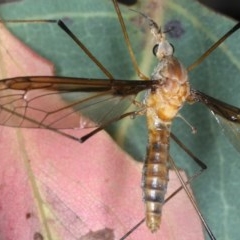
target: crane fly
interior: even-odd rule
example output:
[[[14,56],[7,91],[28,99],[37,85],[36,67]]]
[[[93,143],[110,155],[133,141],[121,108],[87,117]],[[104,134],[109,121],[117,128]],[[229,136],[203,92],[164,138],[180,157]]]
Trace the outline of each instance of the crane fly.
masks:
[[[88,135],[76,140],[83,142],[110,123],[128,116],[146,115],[149,129],[149,138],[146,161],[143,170],[143,179],[142,184],[144,199],[146,206],[146,224],[153,233],[160,227],[162,207],[167,187],[169,166],[169,146],[171,123],[185,102],[195,103],[200,102],[206,105],[215,115],[218,120],[226,126],[223,121],[231,122],[232,130],[239,122],[239,108],[229,105],[207,95],[190,87],[187,72],[179,60],[173,56],[173,48],[166,38],[165,34],[153,20],[144,14],[140,13],[147,21],[155,42],[153,51],[159,62],[150,79],[129,81],[113,79],[111,75],[103,68],[110,79],[93,79],[41,76],[18,77],[1,80],[0,87],[1,94],[0,101],[1,106],[0,119],[0,124],[11,127],[34,128],[45,128],[53,130],[68,128],[80,128],[99,127]],[[53,106],[44,104],[50,102],[59,95],[70,100]],[[143,102],[139,102],[135,100],[136,95],[145,90],[147,93]],[[136,110],[124,113],[130,104],[133,104]],[[116,3],[115,6],[121,23],[123,22]],[[238,23],[227,36],[239,28]],[[65,28],[63,23],[59,21],[60,27]],[[122,24],[125,35],[127,29]],[[75,111],[80,113],[76,118]],[[130,45],[127,39],[128,47]]]

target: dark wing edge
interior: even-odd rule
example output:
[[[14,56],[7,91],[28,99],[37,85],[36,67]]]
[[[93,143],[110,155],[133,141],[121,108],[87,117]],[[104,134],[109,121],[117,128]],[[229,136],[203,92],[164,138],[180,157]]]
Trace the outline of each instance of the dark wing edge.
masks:
[[[191,89],[191,97],[190,102],[192,101],[197,102],[201,102],[207,106],[207,107],[213,111],[213,113],[222,117],[231,122],[236,123],[240,123],[240,108],[234,106],[209,96],[197,90]]]
[[[219,124],[223,130],[224,133],[235,148],[239,153],[240,151],[240,108],[234,106],[221,101],[207,95],[199,91],[191,89],[191,97],[190,102],[192,101],[196,102],[200,102],[204,104],[210,109],[214,116],[216,120]]]
[[[101,126],[115,118],[115,119],[122,115],[131,104],[136,95],[140,92],[150,88],[156,83],[153,81],[146,81],[138,80],[134,81],[124,80],[111,80],[97,79],[75,78],[47,76],[37,76],[33,77],[19,77],[0,80],[0,124],[12,127],[37,128],[65,129],[74,128],[84,128]]]

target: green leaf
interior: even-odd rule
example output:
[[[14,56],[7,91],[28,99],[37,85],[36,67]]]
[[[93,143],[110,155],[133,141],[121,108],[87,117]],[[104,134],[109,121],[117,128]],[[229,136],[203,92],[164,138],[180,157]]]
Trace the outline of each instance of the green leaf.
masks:
[[[238,185],[238,177],[240,173],[239,153],[234,149],[223,134],[209,110],[200,104],[184,107],[181,113],[198,131],[196,135],[192,135],[189,127],[180,119],[176,119],[173,124],[173,131],[193,153],[207,164],[208,168],[193,184],[194,194],[201,210],[217,239],[238,239],[239,233],[238,225],[240,224],[238,215],[240,191]],[[110,1],[80,1],[58,1],[46,3],[36,2],[29,0],[25,0],[18,3],[1,6],[0,13],[1,17],[5,19],[65,19],[68,26],[86,45],[91,51],[117,79],[136,79],[134,74],[115,14]],[[184,32],[179,38],[169,39],[174,45],[176,56],[187,66],[193,62],[234,25],[234,22],[224,17],[209,11],[202,6],[190,0],[166,1],[163,10],[157,7],[146,4],[142,4],[140,9],[158,22],[163,21],[162,26],[174,20],[178,20]],[[22,40],[43,56],[55,63],[57,75],[105,78],[104,74],[84,55],[67,35],[54,24],[9,24],[9,28]],[[240,37],[238,31],[227,40],[200,65],[190,72],[190,80],[192,87],[202,91],[216,98],[240,107],[239,90],[239,73],[240,65],[238,59],[240,55],[239,41]],[[150,76],[152,67],[156,62],[151,52],[152,44],[151,37],[144,23],[140,23],[141,17],[127,9],[122,8],[132,44],[142,70],[145,74]],[[129,119],[122,120],[114,130],[110,130],[120,145],[127,149],[139,162],[144,158],[147,139],[146,129],[143,116],[133,120]],[[197,169],[186,154],[173,143],[171,147],[171,154],[180,168],[186,169],[190,176]]]

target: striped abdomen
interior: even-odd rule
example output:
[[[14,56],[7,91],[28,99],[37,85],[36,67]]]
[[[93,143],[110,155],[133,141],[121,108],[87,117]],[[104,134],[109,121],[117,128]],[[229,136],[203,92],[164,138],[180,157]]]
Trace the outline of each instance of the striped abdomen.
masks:
[[[160,124],[157,128],[153,129],[149,129],[149,138],[148,143],[146,160],[143,167],[143,177],[142,182],[143,194],[143,198],[146,205],[146,222],[148,227],[152,232],[156,231],[159,227],[161,219],[162,206],[164,202],[164,199],[167,188],[169,167],[169,147],[170,129],[170,125],[166,125]]]
[[[146,222],[149,229],[153,232],[157,230],[160,226],[162,206],[164,202],[164,199],[167,188],[169,167],[169,149],[170,127],[173,120],[189,95],[190,89],[185,69],[179,61],[171,56],[163,58],[156,68],[152,76],[152,79],[159,79],[159,85],[156,85],[149,93],[145,100],[148,132],[149,137],[148,141],[147,154],[143,170],[142,189],[143,187],[143,196],[146,207]]]

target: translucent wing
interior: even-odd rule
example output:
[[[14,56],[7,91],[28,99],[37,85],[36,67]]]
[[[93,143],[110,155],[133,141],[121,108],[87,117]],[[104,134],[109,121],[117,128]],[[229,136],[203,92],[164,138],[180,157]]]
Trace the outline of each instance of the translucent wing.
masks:
[[[219,123],[224,131],[225,134],[228,138],[234,147],[240,152],[240,125],[239,123],[231,122],[222,117],[218,115],[215,115],[216,118]]]
[[[0,124],[13,127],[38,128],[48,127],[57,129],[76,128],[83,128],[100,126],[121,115],[129,106],[137,93],[143,90],[149,89],[154,83],[154,81],[138,81],[116,80],[96,80],[77,78],[49,77],[16,77],[18,78],[5,79],[0,81]]]
[[[192,91],[193,98],[197,101],[200,101],[205,104],[208,108],[210,108],[216,119],[224,131],[225,134],[228,138],[234,147],[240,152],[240,109],[236,107],[216,99],[209,96],[199,91],[193,90]]]

